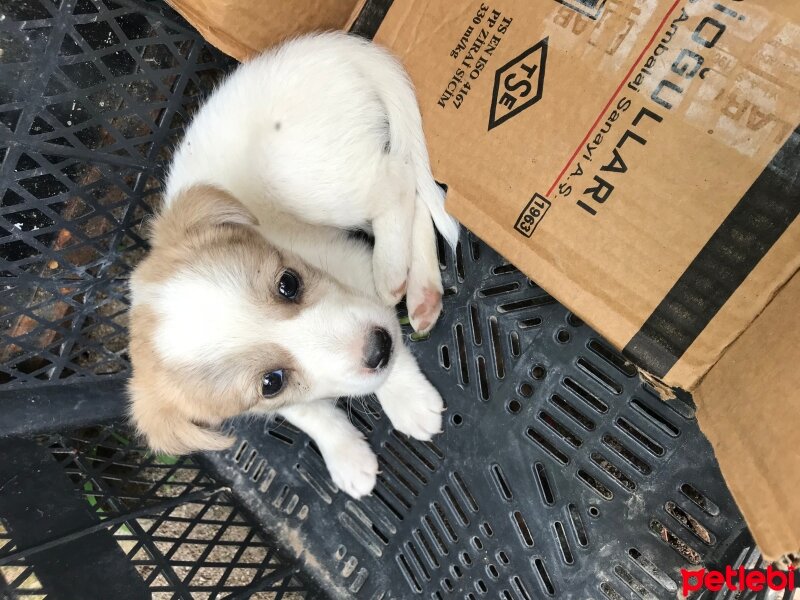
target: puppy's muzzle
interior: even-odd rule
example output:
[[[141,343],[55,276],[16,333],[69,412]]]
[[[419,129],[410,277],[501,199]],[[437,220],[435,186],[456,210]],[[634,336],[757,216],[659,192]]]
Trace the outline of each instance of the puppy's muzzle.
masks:
[[[389,332],[382,328],[375,328],[368,334],[364,348],[363,363],[368,369],[377,370],[386,366],[391,358],[393,342]]]

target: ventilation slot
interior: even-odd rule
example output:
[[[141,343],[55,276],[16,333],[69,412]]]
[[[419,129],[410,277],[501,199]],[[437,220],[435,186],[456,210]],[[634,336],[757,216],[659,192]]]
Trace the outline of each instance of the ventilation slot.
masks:
[[[266,465],[266,461],[263,459],[261,459],[254,470],[251,476],[251,481],[258,482],[264,472]]]
[[[697,520],[673,502],[668,501],[665,506],[666,512],[687,529],[696,537],[705,544],[710,546],[716,543],[715,536]]]
[[[233,458],[234,462],[239,463],[244,453],[248,446],[248,441],[243,441],[238,448]]]
[[[408,481],[408,478],[404,477],[397,469],[382,456],[378,456],[378,460],[383,475],[387,480],[391,478],[413,497],[417,497],[419,495],[419,491]]]
[[[479,291],[479,296],[484,297],[489,297],[498,295],[514,291],[520,288],[519,283],[515,282],[510,283],[486,288]]]
[[[650,474],[651,470],[650,466],[630,450],[618,439],[610,435],[607,434],[602,437],[602,442],[629,464],[642,474],[646,475]]]
[[[599,453],[595,452],[591,454],[591,460],[605,472],[619,483],[622,487],[631,492],[636,489],[636,484],[615,465]]]
[[[541,317],[534,317],[518,321],[518,327],[522,330],[540,326],[542,323]]]
[[[434,514],[438,522],[447,534],[447,536],[451,542],[457,542],[458,538],[454,530],[442,508],[437,502],[433,502]]]
[[[538,418],[546,425],[557,435],[569,444],[575,448],[579,448],[582,444],[582,440],[579,438],[570,430],[544,410],[538,413]]]
[[[269,428],[267,431],[267,434],[285,444],[290,446],[294,444],[294,440],[273,428]]]
[[[442,345],[440,348],[440,363],[443,368],[449,370],[451,365],[450,352],[448,346]]]
[[[648,575],[660,585],[668,591],[673,592],[677,592],[677,584],[665,573],[658,568],[654,563],[643,556],[640,551],[635,548],[630,548],[628,553],[632,560]]]
[[[472,512],[477,512],[479,508],[477,502],[459,473],[453,472],[451,477],[467,503]]]
[[[380,489],[376,486],[372,493],[398,520],[402,521],[404,517],[402,509],[398,509]],[[380,479],[379,483],[383,483]]]
[[[518,332],[511,332],[509,335],[510,344],[511,352],[512,356],[516,357],[520,356],[521,352],[520,340]]]
[[[614,574],[634,593],[644,600],[658,600],[641,582],[621,566],[618,565],[614,567]]]
[[[414,593],[421,593],[422,589],[416,577],[405,558],[402,554],[398,554],[396,558],[398,564],[409,586]]]
[[[412,533],[412,537],[417,541],[428,564],[432,568],[439,568],[440,564],[433,551],[432,544],[422,530],[416,529]]]
[[[522,581],[518,576],[513,576],[512,581],[520,597],[524,600],[533,600],[530,594]]]
[[[435,470],[435,465],[414,446],[411,440],[400,436],[396,431],[393,431],[392,435],[396,441],[400,443],[405,448],[427,469],[432,472]]]
[[[430,582],[430,575],[427,569],[421,559],[415,545],[408,541],[405,545],[407,563],[415,567],[416,573],[424,579]]]
[[[705,496],[698,490],[690,484],[683,484],[681,487],[681,492],[704,512],[711,516],[718,516],[720,512],[719,507],[712,501]]]
[[[580,546],[584,547],[588,545],[588,536],[583,521],[577,508],[574,504],[568,504],[568,511],[575,535]]]
[[[694,407],[690,405],[691,400],[688,402],[680,397],[683,395],[679,393],[677,397],[666,402],[663,401],[659,392],[650,382],[643,382],[643,389],[659,404],[671,410],[686,420],[693,420],[695,417],[695,411]]]
[[[685,542],[660,522],[657,519],[650,522],[650,529],[653,533],[674,550],[685,560],[691,564],[700,564],[701,560],[700,554],[694,550]]]
[[[363,398],[355,400],[361,404],[361,409],[350,410],[348,406],[348,413],[352,421],[355,421],[354,425],[356,425],[362,432],[371,433],[374,428],[371,422],[370,423],[361,412],[362,411],[371,415],[374,414],[371,408]],[[353,402],[353,399],[347,399],[346,402]]]
[[[659,457],[664,455],[664,448],[644,433],[625,418],[620,417],[615,422],[617,426],[629,435],[643,447],[652,454]]]
[[[610,600],[625,600],[609,583],[603,582],[600,586],[601,592]]]
[[[547,571],[544,562],[540,557],[533,560],[533,565],[543,590],[548,596],[553,596],[555,592],[554,586]]]
[[[485,401],[489,399],[489,392],[488,379],[486,369],[486,362],[483,356],[478,356],[476,360],[481,398]]]
[[[399,513],[403,514],[409,511],[411,507],[411,504],[407,498],[403,495],[400,492],[388,479],[384,474],[379,474],[377,480],[382,486],[384,490],[390,494],[392,498],[396,500],[400,505]]]
[[[569,460],[567,456],[557,448],[538,431],[529,427],[526,431],[526,435],[543,450],[561,464],[564,465],[568,464]]]
[[[448,245],[444,239],[438,231],[435,231],[436,238],[437,254],[440,270],[444,270],[446,268],[447,264]]]
[[[497,310],[501,313],[508,313],[535,307],[539,307],[555,303],[555,301],[549,294],[537,297],[524,299],[499,305]]]
[[[473,304],[470,304],[470,320],[471,328],[473,336],[474,344],[480,346],[482,343],[482,331],[480,325],[480,319],[477,305]]]
[[[602,498],[610,501],[613,497],[613,492],[593,476],[582,469],[576,473],[576,476],[594,491]]]
[[[592,363],[583,358],[579,358],[577,362],[577,366],[608,390],[615,394],[620,394],[622,390],[622,386],[613,379],[607,375]]]
[[[443,538],[441,531],[433,521],[430,516],[426,515],[423,518],[423,526],[433,541],[436,549],[441,556],[447,556],[448,550]]]
[[[388,442],[385,442],[384,447],[388,453],[407,469],[416,480],[423,485],[428,484],[428,480],[412,463],[412,462],[402,455],[398,449]]]
[[[486,537],[491,538],[493,535],[493,530],[489,524],[488,522],[484,522],[480,527],[481,531]]]
[[[544,465],[537,462],[534,466],[534,474],[543,500],[546,505],[552,506],[554,503],[554,493]]]
[[[551,403],[558,407],[563,412],[583,428],[588,431],[592,431],[596,428],[594,422],[572,406],[564,399],[555,393],[550,399]]]
[[[505,501],[511,501],[513,498],[513,494],[509,484],[501,468],[498,464],[493,464],[490,469],[494,480],[498,490]]]
[[[608,405],[571,378],[565,378],[563,381],[563,385],[572,392],[580,399],[597,412],[603,414],[608,411]]]
[[[459,363],[462,383],[466,385],[469,383],[469,375],[467,361],[467,354],[463,328],[462,324],[458,323],[455,327],[456,344],[458,351]]]
[[[640,414],[660,430],[671,437],[677,437],[680,432],[678,428],[673,425],[663,417],[641,401],[635,398],[631,400],[631,406]]]
[[[562,556],[566,564],[571,565],[574,561],[572,551],[567,538],[565,529],[560,521],[556,521],[554,524],[554,531],[561,550]]]
[[[464,510],[454,495],[449,487],[445,485],[442,489],[442,493],[444,494],[446,502],[451,511],[464,526],[469,526],[469,520]]]
[[[489,318],[490,333],[492,341],[492,348],[495,361],[495,372],[498,379],[503,379],[505,375],[505,369],[503,352],[500,338],[500,334],[498,324],[496,317],[493,316]]]
[[[470,244],[471,252],[472,257],[474,261],[478,261],[480,257],[480,250],[481,246],[479,241],[473,239]]]
[[[258,453],[256,450],[252,450],[249,455],[246,461],[242,464],[241,468],[243,472],[247,473],[249,471],[258,455]]]
[[[464,262],[463,257],[462,246],[461,242],[458,242],[456,247],[455,254],[455,260],[456,272],[457,278],[459,282],[463,282],[465,278]]]
[[[492,269],[492,273],[495,275],[499,275],[511,273],[518,272],[518,270],[514,265],[508,264],[503,264]]]
[[[625,376],[630,378],[636,375],[637,370],[634,364],[627,360],[621,355],[604,344],[596,340],[589,341],[588,347],[594,354]]]

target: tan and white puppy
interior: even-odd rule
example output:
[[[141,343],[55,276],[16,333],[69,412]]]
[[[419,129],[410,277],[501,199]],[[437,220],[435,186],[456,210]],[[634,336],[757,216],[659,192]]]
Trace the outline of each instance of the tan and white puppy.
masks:
[[[222,83],[198,112],[175,153],[167,178],[163,206],[152,222],[151,252],[132,275],[130,412],[135,425],[155,450],[171,453],[224,449],[233,441],[216,430],[225,419],[243,413],[278,414],[314,438],[338,488],[357,498],[371,492],[379,466],[367,442],[334,403],[338,397],[376,394],[387,416],[398,431],[425,441],[440,431],[443,403],[403,343],[393,306],[405,293],[412,325],[418,332],[431,329],[441,310],[442,289],[432,220],[452,246],[456,240],[459,226],[444,212],[442,192],[432,178],[414,91],[398,62],[380,48],[358,38],[332,33],[297,38],[244,64]],[[374,249],[347,233],[359,227],[374,234]]]

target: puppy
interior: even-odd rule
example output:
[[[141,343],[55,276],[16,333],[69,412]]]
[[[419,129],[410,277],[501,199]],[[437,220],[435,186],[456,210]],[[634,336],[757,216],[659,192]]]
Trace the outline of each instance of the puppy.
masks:
[[[242,413],[280,415],[315,439],[336,486],[356,498],[373,490],[378,462],[365,440],[335,404],[337,397],[375,394],[396,430],[425,441],[441,430],[443,403],[438,393],[424,377],[403,342],[393,306],[406,294],[411,324],[419,332],[429,331],[440,314],[442,289],[432,220],[451,246],[457,241],[458,224],[444,212],[442,192],[432,177],[413,88],[398,62],[377,46],[345,34],[331,33],[297,38],[240,66],[212,95],[196,115],[174,155],[165,186],[163,206],[152,222],[150,253],[131,276],[130,349],[134,372],[129,387],[131,420],[155,450],[170,453],[225,449],[234,441],[217,430],[223,420]],[[374,235],[374,248],[347,233],[360,228]]]

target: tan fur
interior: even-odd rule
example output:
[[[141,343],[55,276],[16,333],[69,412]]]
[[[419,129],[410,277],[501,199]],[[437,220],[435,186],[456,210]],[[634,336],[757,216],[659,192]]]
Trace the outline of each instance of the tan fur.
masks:
[[[255,382],[245,377],[226,377],[214,371],[226,369],[227,364],[209,365],[199,371],[176,368],[161,360],[152,344],[158,322],[157,316],[147,306],[133,306],[130,317],[130,351],[134,371],[129,387],[131,419],[153,450],[173,454],[181,454],[198,450],[220,450],[228,447],[234,440],[213,430],[224,420],[248,410],[259,397]],[[260,264],[265,254],[274,255],[271,262],[276,266],[282,263],[277,252],[251,227],[257,224],[255,217],[239,202],[224,191],[208,186],[196,186],[182,194],[168,207],[155,217],[151,227],[152,251],[137,269],[132,278],[133,289],[151,283],[164,282],[185,267],[200,268],[205,264],[211,269],[222,253],[231,252],[249,265],[254,273],[265,267],[262,285],[271,287],[274,274],[268,272],[269,263]],[[284,317],[296,312],[297,307],[290,304],[276,304],[271,308]],[[232,363],[247,368],[248,354],[231,358]],[[276,361],[283,367],[291,363],[290,358],[282,357]],[[280,356],[280,350],[269,348],[261,351]],[[258,366],[254,366],[253,379],[260,372]],[[221,381],[227,384],[222,388],[214,384]],[[254,288],[260,287],[258,281],[253,281]]]

